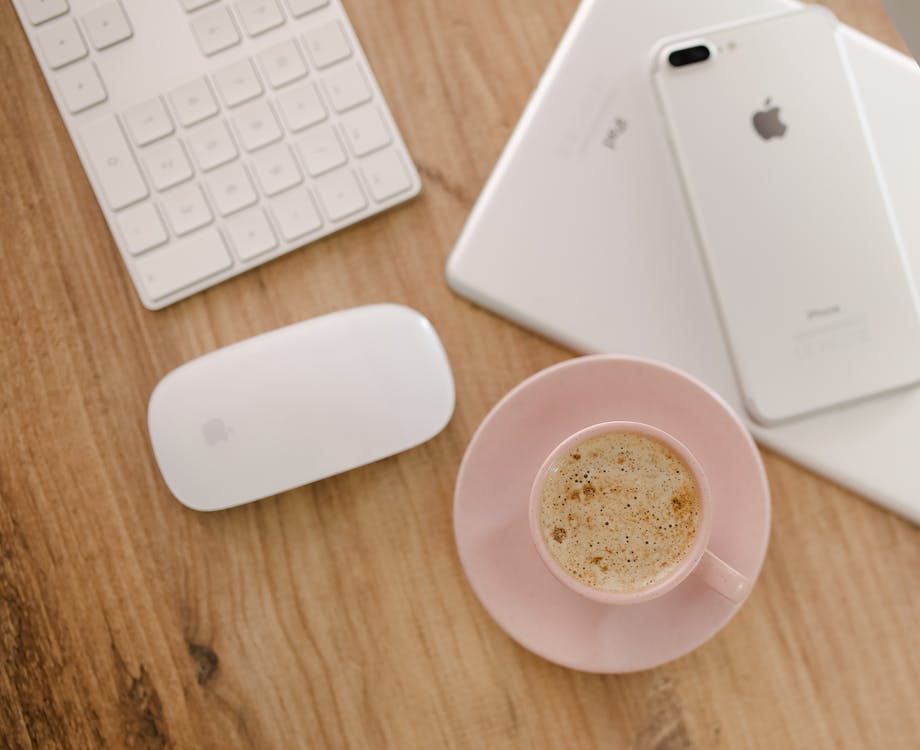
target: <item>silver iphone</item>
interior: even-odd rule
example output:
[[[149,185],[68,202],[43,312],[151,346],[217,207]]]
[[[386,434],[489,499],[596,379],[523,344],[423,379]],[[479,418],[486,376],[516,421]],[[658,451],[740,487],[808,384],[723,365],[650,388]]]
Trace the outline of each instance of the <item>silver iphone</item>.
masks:
[[[920,381],[920,310],[894,217],[837,32],[837,20],[824,8],[812,6],[666,41],[654,51],[653,76],[747,408],[758,422],[770,424]]]

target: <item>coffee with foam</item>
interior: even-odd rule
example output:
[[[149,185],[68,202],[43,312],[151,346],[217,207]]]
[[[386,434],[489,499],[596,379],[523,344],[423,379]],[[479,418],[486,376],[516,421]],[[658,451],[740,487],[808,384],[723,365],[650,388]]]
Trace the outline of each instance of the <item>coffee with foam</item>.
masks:
[[[693,472],[680,455],[663,442],[641,433],[625,431],[609,433],[587,439],[560,457],[547,476],[542,490],[539,513],[541,534],[552,556],[563,569],[582,583],[602,591],[617,592],[641,591],[669,577],[691,551],[701,526],[702,512],[701,492]]]

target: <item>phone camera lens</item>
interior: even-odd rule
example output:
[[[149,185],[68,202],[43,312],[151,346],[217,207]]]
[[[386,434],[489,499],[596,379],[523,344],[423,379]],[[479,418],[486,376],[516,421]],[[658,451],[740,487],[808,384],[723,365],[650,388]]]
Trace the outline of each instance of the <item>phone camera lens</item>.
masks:
[[[705,45],[699,45],[691,47],[672,51],[668,56],[668,61],[672,67],[681,67],[705,61],[711,57],[711,53],[709,47]]]

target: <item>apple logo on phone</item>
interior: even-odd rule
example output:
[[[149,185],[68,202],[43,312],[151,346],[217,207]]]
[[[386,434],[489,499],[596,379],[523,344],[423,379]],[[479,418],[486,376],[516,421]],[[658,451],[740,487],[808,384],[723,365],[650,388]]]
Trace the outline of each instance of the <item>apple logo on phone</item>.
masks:
[[[762,139],[766,140],[782,137],[785,133],[787,129],[787,125],[780,120],[780,108],[776,106],[771,106],[771,98],[765,99],[765,109],[761,110],[755,112],[752,118],[752,123],[755,130]]]

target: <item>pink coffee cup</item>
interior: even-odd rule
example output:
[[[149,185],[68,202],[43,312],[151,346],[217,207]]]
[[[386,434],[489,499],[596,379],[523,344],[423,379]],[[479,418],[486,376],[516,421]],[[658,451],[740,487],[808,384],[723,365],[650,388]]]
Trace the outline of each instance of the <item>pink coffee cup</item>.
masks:
[[[532,537],[537,550],[545,565],[558,580],[577,593],[600,603],[625,605],[649,601],[672,590],[691,574],[697,576],[716,592],[733,602],[741,602],[750,590],[751,581],[708,549],[715,509],[708,480],[700,464],[687,448],[673,436],[655,427],[643,423],[624,421],[613,421],[593,425],[579,431],[562,441],[548,456],[536,474],[531,490],[529,505],[529,522]],[[547,477],[562,456],[587,439],[616,432],[629,432],[642,434],[664,443],[686,463],[693,473],[700,490],[701,516],[698,532],[690,551],[668,577],[646,588],[628,592],[607,591],[591,587],[571,575],[555,560],[541,533],[540,514],[543,487]]]

